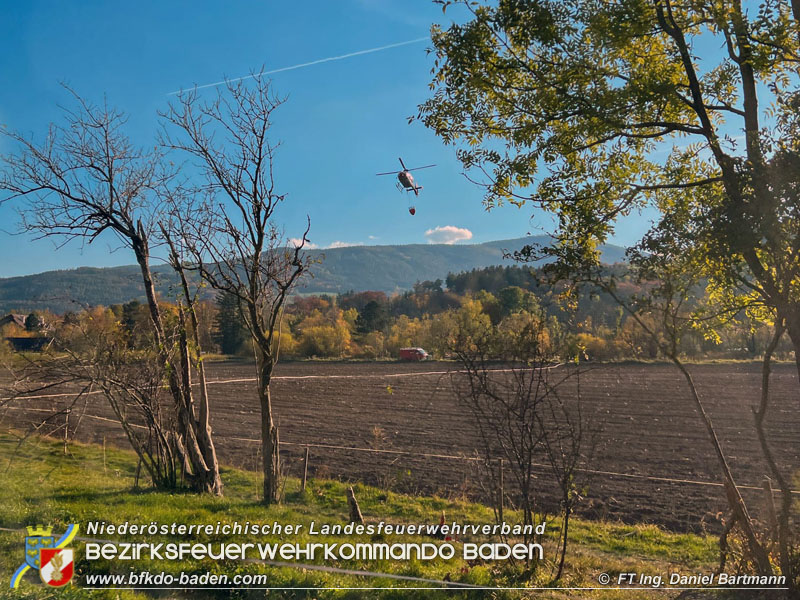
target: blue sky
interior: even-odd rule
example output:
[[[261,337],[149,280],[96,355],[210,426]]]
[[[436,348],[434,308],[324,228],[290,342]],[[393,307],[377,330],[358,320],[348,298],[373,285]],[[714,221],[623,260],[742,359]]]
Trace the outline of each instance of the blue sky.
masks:
[[[352,0],[292,2],[122,2],[83,0],[79,2],[3,2],[0,24],[0,125],[41,137],[49,122],[60,119],[59,106],[70,106],[70,96],[59,86],[62,81],[90,100],[107,100],[130,115],[128,134],[141,146],[153,143],[158,111],[166,106],[171,91],[244,75],[260,67],[270,70],[427,36],[431,23],[447,18],[428,0]],[[482,192],[465,179],[452,147],[446,147],[420,124],[406,121],[427,96],[432,60],[425,51],[430,44],[423,42],[272,75],[275,89],[290,99],[275,115],[275,136],[284,143],[276,164],[279,187],[289,198],[280,215],[288,235],[301,231],[307,213],[311,218],[311,240],[320,247],[343,244],[392,244],[429,242],[426,232],[444,227],[470,231],[470,243],[522,236],[546,225],[530,221],[531,208],[502,207],[486,213],[481,202]],[[125,250],[109,253],[116,245],[113,239],[101,239],[88,248],[75,243],[56,250],[53,242],[16,234],[19,203],[0,205],[0,278],[72,267],[131,264],[131,256]],[[398,155],[410,166],[435,163],[439,166],[416,174],[424,188],[414,218],[408,214],[406,197],[397,191],[392,177],[376,177],[374,173],[398,169]]]

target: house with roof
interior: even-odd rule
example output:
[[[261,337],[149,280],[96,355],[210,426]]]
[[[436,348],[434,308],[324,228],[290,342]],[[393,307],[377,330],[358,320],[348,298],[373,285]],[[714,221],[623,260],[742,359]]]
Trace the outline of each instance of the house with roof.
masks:
[[[23,329],[25,329],[25,323],[27,316],[23,314],[14,313],[10,313],[0,318],[0,328],[6,325],[10,324],[14,324],[18,326]]]
[[[35,315],[27,315],[16,313],[10,313],[0,317],[0,332],[6,325],[13,325],[24,331],[28,331],[29,335],[21,336],[8,336],[7,334],[12,332],[6,331],[5,341],[16,351],[41,351],[52,341],[51,337],[41,334],[46,327],[39,317]],[[35,316],[39,321],[33,321],[38,325],[32,330],[39,334],[30,335],[32,333],[27,326],[29,317]]]

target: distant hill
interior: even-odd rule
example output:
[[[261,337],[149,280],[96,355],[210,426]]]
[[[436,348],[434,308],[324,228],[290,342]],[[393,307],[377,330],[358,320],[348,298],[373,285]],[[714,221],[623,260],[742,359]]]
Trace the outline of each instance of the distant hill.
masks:
[[[337,293],[349,291],[379,290],[389,293],[410,289],[416,281],[444,279],[448,274],[515,262],[502,257],[505,252],[511,252],[531,243],[547,243],[548,238],[539,236],[472,244],[451,245],[431,244],[361,246],[309,251],[309,255],[322,261],[312,267],[313,276],[305,279],[299,291],[303,293]],[[105,305],[121,303],[134,299],[145,300],[137,266],[106,268],[83,267],[71,270],[51,271],[33,275],[0,279],[0,314],[12,311],[23,312],[48,309],[60,313],[70,310],[77,310],[88,305]],[[158,291],[166,297],[176,296],[176,279],[167,265],[154,268]],[[602,248],[604,263],[624,261],[624,249],[617,246],[609,245]]]

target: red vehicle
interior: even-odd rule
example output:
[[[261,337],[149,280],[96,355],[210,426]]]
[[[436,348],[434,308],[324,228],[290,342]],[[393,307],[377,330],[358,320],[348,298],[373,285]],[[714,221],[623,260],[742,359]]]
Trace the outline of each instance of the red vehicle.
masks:
[[[417,347],[411,348],[403,348],[399,350],[399,357],[401,360],[412,361],[420,361],[428,359],[429,355],[424,349]]]

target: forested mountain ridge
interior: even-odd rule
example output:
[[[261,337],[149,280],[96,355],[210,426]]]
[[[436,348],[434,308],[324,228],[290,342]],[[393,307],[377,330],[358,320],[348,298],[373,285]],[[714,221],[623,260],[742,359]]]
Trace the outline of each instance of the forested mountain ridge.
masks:
[[[498,265],[512,265],[515,261],[503,258],[505,252],[511,252],[531,243],[548,243],[546,235],[474,244],[449,245],[430,244],[359,246],[309,251],[310,256],[319,261],[311,267],[312,276],[304,279],[298,291],[302,293],[342,293],[348,291],[376,290],[391,293],[411,289],[416,281],[443,279],[449,274]],[[84,267],[68,270],[50,271],[38,274],[0,279],[0,313],[13,311],[24,312],[47,310],[61,313],[94,305],[120,304],[135,299],[144,300],[139,267],[131,266],[100,268]],[[176,295],[176,279],[170,268],[164,265],[153,268],[158,292],[168,298]],[[624,260],[624,250],[617,246],[603,246],[603,262],[612,263]]]

